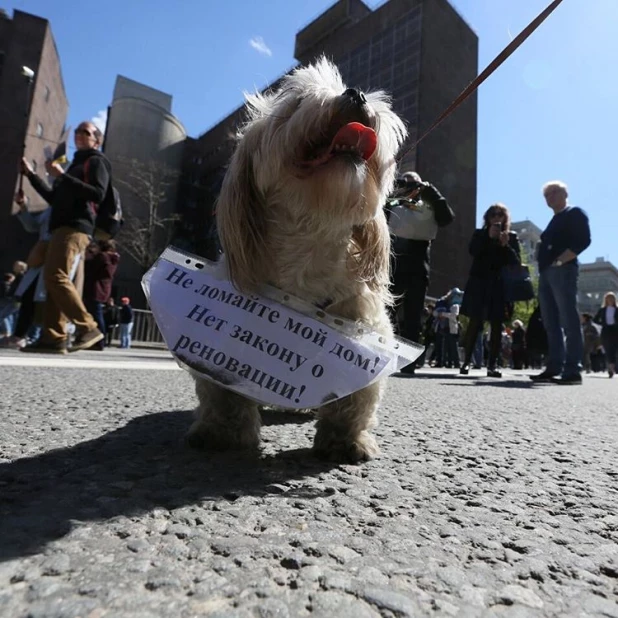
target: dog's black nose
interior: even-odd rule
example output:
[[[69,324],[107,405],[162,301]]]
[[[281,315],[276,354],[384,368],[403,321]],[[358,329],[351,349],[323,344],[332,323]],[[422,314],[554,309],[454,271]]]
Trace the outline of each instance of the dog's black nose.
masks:
[[[357,105],[362,106],[366,104],[367,100],[363,92],[358,90],[354,88],[348,88],[342,95],[349,98]]]

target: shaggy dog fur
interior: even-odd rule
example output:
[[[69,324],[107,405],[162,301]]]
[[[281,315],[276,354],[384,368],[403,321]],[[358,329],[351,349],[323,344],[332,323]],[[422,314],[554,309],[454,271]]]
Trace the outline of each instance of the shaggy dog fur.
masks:
[[[277,92],[247,96],[249,119],[239,135],[239,140],[226,175],[217,206],[217,224],[230,277],[240,291],[254,291],[264,282],[322,307],[331,314],[363,323],[382,334],[393,334],[388,315],[390,237],[382,207],[393,186],[396,169],[395,156],[406,135],[404,124],[391,109],[388,98],[382,91],[366,94],[346,88],[336,67],[323,58],[314,65],[298,69],[284,78]],[[376,423],[376,414],[385,384],[382,380],[317,410],[318,419],[314,450],[322,456],[339,461],[362,461],[380,454],[370,430]],[[253,448],[259,444],[260,414],[256,403],[205,380],[198,380],[196,389],[199,400],[196,419],[189,432],[190,444],[204,448]]]

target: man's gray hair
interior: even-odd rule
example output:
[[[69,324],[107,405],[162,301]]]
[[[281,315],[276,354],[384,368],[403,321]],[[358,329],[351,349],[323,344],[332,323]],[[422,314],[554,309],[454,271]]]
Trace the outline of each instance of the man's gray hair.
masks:
[[[568,197],[568,188],[566,184],[562,181],[554,180],[556,181],[551,181],[544,184],[542,188],[542,193],[545,197],[550,191],[558,189],[564,192]]]
[[[422,182],[422,179],[418,173],[414,171],[407,171],[401,175],[401,179],[407,181],[411,181]]]

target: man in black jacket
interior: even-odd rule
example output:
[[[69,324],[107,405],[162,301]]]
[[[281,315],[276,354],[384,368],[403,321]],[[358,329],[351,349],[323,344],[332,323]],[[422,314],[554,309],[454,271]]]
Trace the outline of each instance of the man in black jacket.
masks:
[[[82,122],[75,131],[76,152],[73,160],[65,172],[59,163],[46,161],[46,171],[54,180],[51,188],[35,174],[26,159],[22,160],[21,171],[29,179],[34,189],[51,205],[50,226],[51,236],[45,259],[44,276],[47,293],[45,305],[42,336],[38,342],[21,350],[25,352],[66,353],[67,349],[66,321],[72,322],[76,328],[76,338],[70,352],[90,348],[103,338],[92,315],[87,311],[81,298],[71,279],[72,270],[78,259],[82,259],[94,230],[96,211],[110,189],[111,165],[98,149],[102,142],[102,133],[90,122]]]
[[[387,203],[387,215],[392,238],[392,291],[398,298],[392,312],[393,321],[401,336],[412,341],[418,341],[421,330],[422,317],[429,280],[431,242],[435,239],[438,227],[443,227],[453,222],[454,214],[447,201],[433,185],[423,181],[416,172],[405,172],[398,181],[396,197]],[[413,375],[417,364],[422,365],[421,359],[402,368],[402,373]],[[401,306],[403,311],[401,323],[397,325],[396,314]]]

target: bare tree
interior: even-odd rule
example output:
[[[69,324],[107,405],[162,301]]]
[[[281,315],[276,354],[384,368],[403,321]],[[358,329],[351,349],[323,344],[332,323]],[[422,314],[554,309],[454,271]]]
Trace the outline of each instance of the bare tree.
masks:
[[[137,262],[144,272],[148,270],[162,251],[169,243],[174,233],[175,224],[179,219],[179,215],[174,212],[174,202],[179,174],[160,162],[152,160],[144,162],[133,159],[117,159],[113,161],[115,174],[114,179],[122,196],[124,224],[118,238],[119,246]]]

